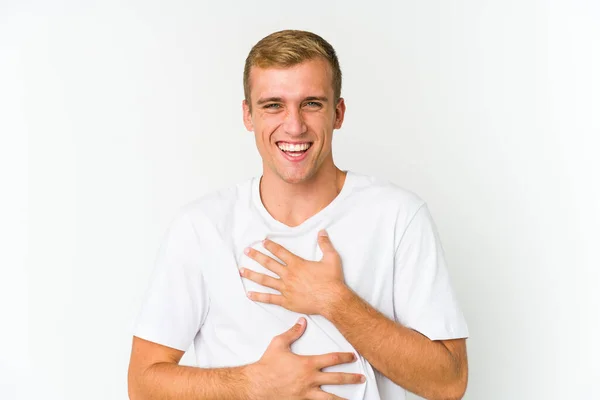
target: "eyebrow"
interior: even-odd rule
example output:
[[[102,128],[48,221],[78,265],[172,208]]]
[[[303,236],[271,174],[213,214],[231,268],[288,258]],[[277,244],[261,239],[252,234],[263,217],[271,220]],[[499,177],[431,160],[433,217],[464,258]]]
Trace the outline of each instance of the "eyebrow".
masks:
[[[260,105],[271,102],[283,102],[283,98],[279,97],[269,97],[267,98],[262,98],[257,101],[257,105]],[[317,100],[323,102],[327,102],[328,98],[324,96],[309,96],[302,100],[305,101],[313,101]]]

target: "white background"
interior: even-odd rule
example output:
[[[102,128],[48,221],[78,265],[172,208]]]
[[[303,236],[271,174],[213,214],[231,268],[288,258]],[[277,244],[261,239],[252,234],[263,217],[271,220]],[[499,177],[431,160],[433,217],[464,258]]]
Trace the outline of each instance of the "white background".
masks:
[[[600,4],[596,1],[369,1],[367,6],[349,2],[203,2],[193,1],[84,2],[0,1],[0,160],[1,182],[0,233],[0,399],[127,399],[126,376],[131,340],[131,324],[147,284],[162,235],[179,207],[206,193],[260,174],[260,160],[251,135],[241,125],[242,65],[251,45],[270,32],[287,28],[312,30],[329,40],[338,51],[344,75],[343,93],[348,107],[344,128],[334,134],[334,157],[339,167],[386,178],[421,195],[429,204],[441,234],[453,282],[470,328],[469,350],[470,378],[466,399],[600,399],[600,316],[598,243],[600,239],[600,145]]]

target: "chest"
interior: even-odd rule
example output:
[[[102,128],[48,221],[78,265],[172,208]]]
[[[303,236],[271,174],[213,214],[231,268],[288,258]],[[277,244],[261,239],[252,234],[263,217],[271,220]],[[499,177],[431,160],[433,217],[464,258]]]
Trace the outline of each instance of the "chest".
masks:
[[[323,254],[317,242],[317,234],[320,229],[326,229],[334,247],[341,257],[345,283],[361,297],[377,309],[389,317],[393,317],[393,286],[394,252],[393,223],[382,218],[373,218],[369,214],[349,217],[339,217],[332,221],[324,221],[311,229],[300,232],[291,231],[274,231],[258,220],[249,221],[242,226],[231,225],[230,230],[221,234],[224,239],[217,243],[212,243],[203,250],[208,262],[204,265],[203,273],[210,292],[212,317],[234,325],[247,326],[242,330],[247,330],[258,324],[263,328],[270,327],[276,331],[295,322],[300,315],[273,305],[252,302],[246,295],[247,291],[278,293],[274,290],[240,277],[238,271],[242,267],[276,277],[276,275],[244,254],[244,249],[249,246],[270,256],[276,258],[262,246],[262,240],[266,237],[306,260],[319,261]]]

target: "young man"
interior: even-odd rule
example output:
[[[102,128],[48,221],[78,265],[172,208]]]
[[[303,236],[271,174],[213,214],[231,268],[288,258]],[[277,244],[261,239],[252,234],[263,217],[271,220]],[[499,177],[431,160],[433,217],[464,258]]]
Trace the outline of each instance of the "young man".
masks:
[[[343,125],[345,106],[341,94],[341,73],[334,49],[318,35],[301,31],[282,31],[269,35],[254,46],[247,58],[244,74],[243,120],[247,130],[253,131],[263,164],[262,176],[202,198],[184,208],[171,225],[159,255],[155,275],[137,321],[129,370],[129,392],[132,399],[400,399],[405,398],[405,389],[431,399],[460,399],[467,385],[466,325],[451,288],[439,238],[426,204],[418,196],[391,183],[335,167],[332,155],[332,133]],[[177,365],[190,343],[194,342],[199,368]]]

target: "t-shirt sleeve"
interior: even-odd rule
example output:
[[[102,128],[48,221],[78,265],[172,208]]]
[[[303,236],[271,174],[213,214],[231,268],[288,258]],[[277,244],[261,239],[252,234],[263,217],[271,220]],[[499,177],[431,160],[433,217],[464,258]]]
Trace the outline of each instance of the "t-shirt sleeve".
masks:
[[[191,220],[185,215],[180,215],[171,224],[164,238],[158,253],[150,283],[145,295],[140,311],[134,323],[134,336],[182,351],[186,351],[199,331],[208,312],[210,301],[200,266],[201,261],[197,239]]]
[[[455,294],[452,288],[441,242],[436,227],[426,204],[423,203],[406,226],[403,232],[398,232],[400,239],[395,251],[394,264],[394,310],[396,321],[427,336],[431,340],[440,340],[460,338],[465,338],[469,335],[466,322],[457,302]]]

